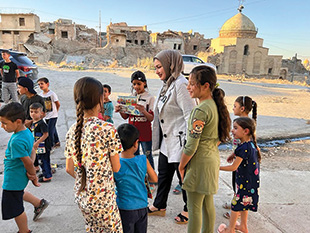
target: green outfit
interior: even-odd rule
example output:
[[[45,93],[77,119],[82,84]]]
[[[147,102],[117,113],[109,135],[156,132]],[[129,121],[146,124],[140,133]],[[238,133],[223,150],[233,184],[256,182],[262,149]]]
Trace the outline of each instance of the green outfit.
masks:
[[[186,155],[193,156],[187,166],[184,181],[182,188],[187,191],[188,197],[189,220],[188,231],[192,233],[200,232],[202,221],[202,232],[214,232],[215,216],[215,210],[213,200],[213,194],[217,193],[218,187],[219,170],[220,162],[219,153],[217,144],[219,140],[218,135],[218,112],[217,107],[213,99],[208,99],[203,101],[192,110],[188,124],[187,142],[184,149]]]

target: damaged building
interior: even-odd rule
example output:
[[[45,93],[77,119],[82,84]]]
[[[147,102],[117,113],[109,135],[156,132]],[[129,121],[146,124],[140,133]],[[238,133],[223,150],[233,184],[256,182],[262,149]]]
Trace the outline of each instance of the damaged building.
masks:
[[[89,28],[84,25],[79,24],[75,24],[72,20],[66,19],[58,19],[52,23],[48,22],[43,22],[40,24],[41,30],[42,34],[43,33],[50,38],[54,40],[66,39],[67,40],[77,40],[82,42],[86,42],[96,44],[97,38],[97,33],[95,29]]]
[[[128,26],[126,22],[122,22],[118,23],[113,23],[115,24],[110,23],[107,27],[106,31],[107,41],[107,46],[114,47],[125,47],[131,45],[141,45],[139,46],[148,45],[149,43],[149,37],[150,33],[151,32],[147,31],[147,25],[141,26]]]
[[[193,34],[191,31],[186,33],[182,32],[178,32],[170,30],[169,30],[162,33],[157,32],[155,33],[151,33],[151,41],[153,45],[154,46],[162,50],[165,49],[169,49],[178,50],[180,53],[185,54],[189,54],[193,55],[197,53],[202,51],[203,52],[207,50],[210,46],[211,40],[209,39],[205,39],[203,35],[196,32]]]
[[[24,52],[26,52],[24,46],[24,42],[25,44],[33,33],[40,33],[40,21],[38,16],[32,13],[18,14],[6,14],[0,13],[0,47],[3,48],[17,50]]]

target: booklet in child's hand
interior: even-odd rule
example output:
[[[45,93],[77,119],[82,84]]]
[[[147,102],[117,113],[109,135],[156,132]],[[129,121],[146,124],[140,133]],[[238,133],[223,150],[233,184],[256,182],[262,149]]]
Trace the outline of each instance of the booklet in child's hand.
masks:
[[[143,115],[134,107],[137,105],[138,99],[136,96],[118,96],[117,102],[120,106],[121,107],[120,112],[132,115],[138,115],[136,116]]]

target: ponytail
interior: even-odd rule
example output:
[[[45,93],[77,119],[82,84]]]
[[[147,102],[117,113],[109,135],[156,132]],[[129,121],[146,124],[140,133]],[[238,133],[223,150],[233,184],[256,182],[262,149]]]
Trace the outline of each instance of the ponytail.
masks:
[[[252,119],[256,120],[254,121],[257,122],[257,104],[253,99],[252,101]]]
[[[213,98],[217,106],[218,113],[219,117],[218,129],[219,139],[221,142],[225,142],[229,140],[230,139],[230,135],[231,121],[229,113],[226,105],[224,101],[225,92],[220,88],[217,87],[213,89],[212,95],[213,93]]]
[[[260,164],[261,160],[261,156],[260,149],[258,147],[255,134],[252,130],[251,134],[252,140],[257,150],[258,161]]]

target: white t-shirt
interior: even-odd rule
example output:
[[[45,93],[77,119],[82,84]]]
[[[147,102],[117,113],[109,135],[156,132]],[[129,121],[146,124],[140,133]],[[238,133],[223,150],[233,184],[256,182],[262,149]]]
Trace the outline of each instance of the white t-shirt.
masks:
[[[46,93],[41,92],[40,95],[41,96],[45,99],[44,100],[46,111],[46,117],[44,119],[58,118],[58,113],[57,108],[55,102],[58,101],[58,97],[57,96],[53,91],[50,90]]]

